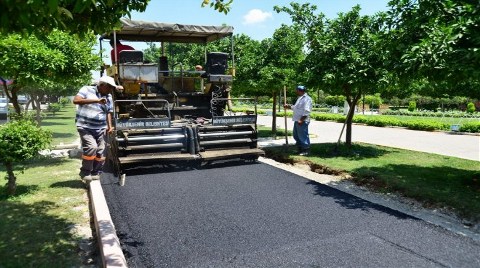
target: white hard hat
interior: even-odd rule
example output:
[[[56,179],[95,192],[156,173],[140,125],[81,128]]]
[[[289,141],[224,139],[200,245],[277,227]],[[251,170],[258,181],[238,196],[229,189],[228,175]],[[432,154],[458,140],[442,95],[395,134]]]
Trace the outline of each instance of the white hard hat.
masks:
[[[103,76],[99,79],[99,83],[103,83],[108,84],[113,87],[116,87],[117,86],[113,78],[108,76]]]

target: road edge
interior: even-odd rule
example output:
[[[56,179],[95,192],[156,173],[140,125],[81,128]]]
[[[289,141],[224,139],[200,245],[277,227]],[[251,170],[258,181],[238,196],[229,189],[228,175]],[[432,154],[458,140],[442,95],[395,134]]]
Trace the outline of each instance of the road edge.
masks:
[[[128,267],[125,257],[121,248],[120,242],[117,236],[114,224],[113,224],[101,184],[100,180],[96,180],[89,183],[89,190],[94,221],[99,248],[103,267]]]

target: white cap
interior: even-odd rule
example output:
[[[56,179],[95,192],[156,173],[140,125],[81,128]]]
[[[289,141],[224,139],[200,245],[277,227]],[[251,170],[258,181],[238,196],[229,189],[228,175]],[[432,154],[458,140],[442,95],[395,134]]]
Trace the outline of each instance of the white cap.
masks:
[[[99,79],[99,83],[103,83],[108,84],[113,87],[117,87],[117,86],[113,78],[108,76],[103,76]]]

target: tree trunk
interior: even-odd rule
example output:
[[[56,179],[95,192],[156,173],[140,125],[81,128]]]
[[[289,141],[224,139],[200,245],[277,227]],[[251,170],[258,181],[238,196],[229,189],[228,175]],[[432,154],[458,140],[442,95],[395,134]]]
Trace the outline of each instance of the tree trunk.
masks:
[[[349,148],[351,146],[352,142],[352,124],[354,113],[354,106],[352,109],[352,106],[349,102],[349,111],[346,118],[346,144]]]
[[[276,113],[277,92],[274,91],[272,95],[273,95],[273,99],[272,116],[272,134],[274,139],[276,139],[276,115],[277,111]]]
[[[15,111],[19,116],[22,113],[20,104],[18,102],[18,97],[17,93],[20,89],[14,83],[11,89],[11,92],[10,101],[13,105]]]
[[[14,195],[16,191],[16,178],[13,172],[13,163],[6,163],[5,166],[6,166],[7,176],[8,177],[7,190],[8,195]]]
[[[32,94],[31,96],[32,104],[32,108],[33,106],[35,107],[36,115],[36,121],[40,126],[41,120],[41,103],[40,98],[38,95]]]
[[[353,96],[350,94],[352,93],[349,85],[344,85],[344,90],[347,102],[349,106],[349,111],[346,117],[346,139],[345,144],[346,142],[347,147],[351,147],[352,143],[352,125],[353,117],[355,112],[355,108],[361,96],[361,92],[358,92],[357,95]]]

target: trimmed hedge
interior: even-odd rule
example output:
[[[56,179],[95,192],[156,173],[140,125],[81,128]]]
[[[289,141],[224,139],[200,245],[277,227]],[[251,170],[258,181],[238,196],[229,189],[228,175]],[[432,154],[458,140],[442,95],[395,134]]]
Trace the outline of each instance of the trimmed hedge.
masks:
[[[459,129],[460,132],[480,133],[480,122],[469,122],[462,124]]]
[[[456,112],[442,112],[422,111],[418,111],[412,112],[405,110],[385,110],[387,111],[382,111],[382,115],[387,115],[408,116],[430,117],[444,117],[461,118],[465,117],[470,118],[480,118],[480,113],[476,113]]]
[[[421,119],[421,118],[409,120],[400,120],[397,118],[383,115],[375,116],[355,115],[353,119],[353,123],[364,124],[369,126],[386,127],[390,126],[399,127],[403,127],[414,130],[431,131],[446,131],[450,130],[451,124],[436,121],[431,119]],[[344,123],[347,116],[340,114],[323,113],[315,112],[311,112],[311,118],[318,121],[332,121],[340,123]],[[480,133],[480,122],[468,122],[461,125],[459,129],[460,132]],[[285,112],[277,112],[277,117],[283,117]],[[287,116],[292,117],[292,112],[287,110]],[[265,114],[265,111],[259,110],[257,114]],[[234,110],[234,112],[243,112],[239,108],[238,110]]]

